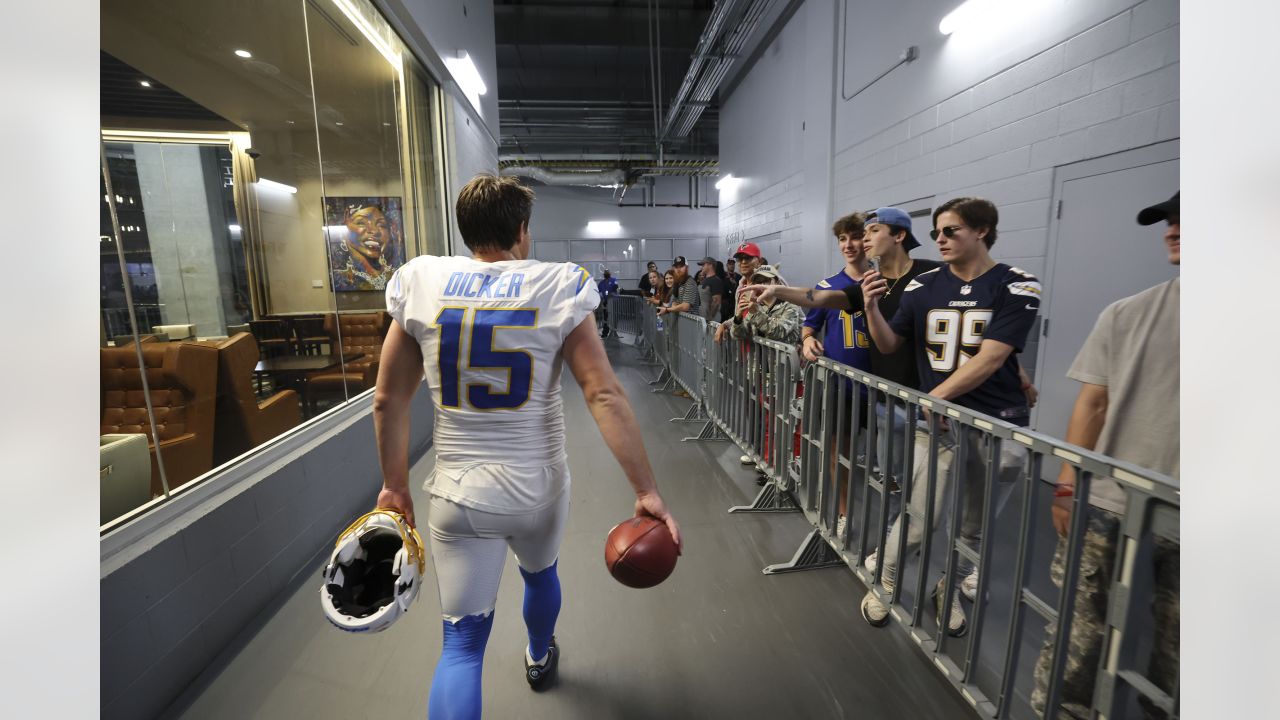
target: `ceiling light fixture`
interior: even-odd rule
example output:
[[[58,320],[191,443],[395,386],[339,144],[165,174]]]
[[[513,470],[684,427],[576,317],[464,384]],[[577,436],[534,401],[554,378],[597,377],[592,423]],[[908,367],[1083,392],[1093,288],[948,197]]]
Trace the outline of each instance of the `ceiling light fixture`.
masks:
[[[242,229],[240,225],[236,224],[228,224],[228,230],[233,233],[240,233]]]
[[[247,59],[252,58],[252,54],[248,51],[243,49],[236,49],[233,53],[239,57]]]
[[[714,187],[718,190],[722,190],[729,191],[735,188],[741,183],[742,183],[744,179],[735,177],[730,173],[726,175],[716,182]]]
[[[153,86],[151,82],[146,80],[143,80],[139,82],[141,86],[149,88]]]
[[[1026,0],[967,0],[941,19],[938,28],[943,35],[951,35],[979,25],[984,25],[994,20],[1002,19],[1008,22],[1010,14],[1027,9],[1031,4]]]
[[[602,234],[611,233],[615,234],[621,231],[621,226],[619,221],[613,220],[596,220],[587,222],[587,232]]]
[[[298,191],[296,187],[291,186],[264,178],[259,178],[256,183],[263,189],[282,191],[295,195]]]
[[[487,87],[473,61],[465,50],[459,50],[456,58],[445,58],[446,65],[466,97],[471,101],[476,110],[480,110],[479,96],[487,94]]]
[[[348,0],[333,0],[333,2],[379,52],[397,72],[401,72],[403,68],[400,53],[393,49],[386,39],[381,36]]]

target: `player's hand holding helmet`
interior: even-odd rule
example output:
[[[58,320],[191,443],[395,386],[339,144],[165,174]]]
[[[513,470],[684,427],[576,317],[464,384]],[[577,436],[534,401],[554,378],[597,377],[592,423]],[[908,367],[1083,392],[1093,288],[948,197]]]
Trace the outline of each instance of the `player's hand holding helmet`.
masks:
[[[425,549],[420,536],[401,514],[390,508],[379,508],[358,518],[340,535],[323,572],[323,583],[320,593],[324,614],[334,626],[349,632],[377,632],[385,629],[407,611],[418,594],[422,576],[425,570]]]

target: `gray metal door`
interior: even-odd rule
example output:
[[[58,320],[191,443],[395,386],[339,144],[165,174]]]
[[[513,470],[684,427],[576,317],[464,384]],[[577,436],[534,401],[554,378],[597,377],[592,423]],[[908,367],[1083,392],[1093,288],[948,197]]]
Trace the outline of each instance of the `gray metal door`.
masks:
[[[1060,168],[1055,183],[1055,209],[1061,207],[1051,225],[1049,260],[1042,317],[1048,318],[1047,331],[1041,341],[1035,381],[1041,393],[1033,424],[1035,428],[1052,436],[1064,437],[1080,384],[1065,375],[1103,309],[1110,303],[1175,277],[1178,268],[1168,262],[1162,239],[1164,224],[1142,227],[1135,223],[1139,209],[1168,198],[1179,189],[1178,143],[1173,142]]]

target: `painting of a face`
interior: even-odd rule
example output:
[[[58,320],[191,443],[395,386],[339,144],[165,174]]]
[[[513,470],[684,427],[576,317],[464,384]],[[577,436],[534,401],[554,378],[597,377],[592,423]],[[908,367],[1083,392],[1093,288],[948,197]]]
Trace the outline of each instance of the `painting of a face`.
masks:
[[[359,210],[348,216],[346,224],[349,231],[347,242],[352,250],[371,260],[376,260],[381,257],[390,239],[389,225],[386,216],[379,207],[371,206]]]
[[[372,291],[384,290],[394,271],[404,263],[406,256],[402,224],[401,201],[399,197],[375,197],[325,197],[324,202],[327,245],[334,289],[339,292]]]

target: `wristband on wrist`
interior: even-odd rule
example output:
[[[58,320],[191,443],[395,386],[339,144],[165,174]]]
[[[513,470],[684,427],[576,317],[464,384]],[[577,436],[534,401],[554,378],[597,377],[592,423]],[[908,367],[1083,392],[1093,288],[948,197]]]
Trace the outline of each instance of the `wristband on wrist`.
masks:
[[[1073,497],[1075,488],[1073,485],[1057,484],[1055,487],[1055,497]]]

